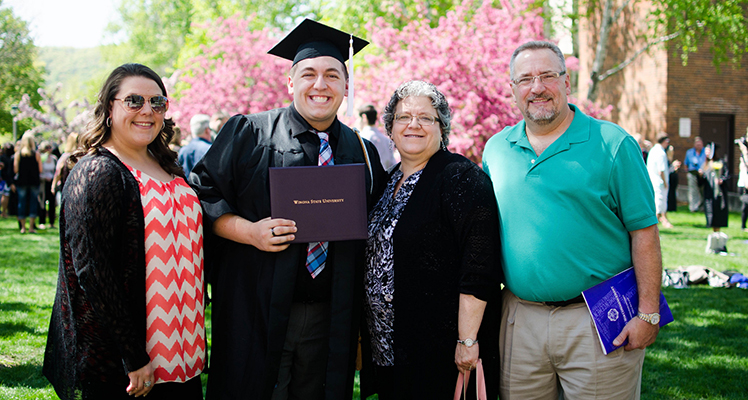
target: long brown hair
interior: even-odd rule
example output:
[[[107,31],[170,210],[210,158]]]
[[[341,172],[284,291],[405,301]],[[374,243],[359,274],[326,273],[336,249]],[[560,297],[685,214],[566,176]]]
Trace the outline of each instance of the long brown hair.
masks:
[[[111,128],[105,124],[110,115],[110,105],[119,91],[122,83],[128,77],[138,76],[153,80],[160,88],[164,96],[168,96],[167,92],[162,80],[153,70],[146,66],[134,63],[128,63],[117,67],[109,76],[98,94],[92,121],[87,125],[87,130],[78,137],[79,147],[70,155],[70,162],[74,163],[84,156],[91,154],[97,154],[100,148],[111,137]],[[169,149],[168,145],[174,135],[174,122],[170,119],[165,118],[163,127],[158,136],[147,146],[149,151],[156,159],[164,170],[170,174],[185,177],[182,169],[176,162],[177,154]]]

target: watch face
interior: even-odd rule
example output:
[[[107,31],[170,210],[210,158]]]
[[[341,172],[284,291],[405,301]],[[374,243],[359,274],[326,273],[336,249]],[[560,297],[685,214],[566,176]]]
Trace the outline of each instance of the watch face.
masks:
[[[655,325],[659,324],[660,319],[660,315],[658,314],[653,314],[651,318],[651,322],[654,326]]]
[[[473,346],[474,342],[472,339],[466,339],[464,342],[467,347],[469,347]]]

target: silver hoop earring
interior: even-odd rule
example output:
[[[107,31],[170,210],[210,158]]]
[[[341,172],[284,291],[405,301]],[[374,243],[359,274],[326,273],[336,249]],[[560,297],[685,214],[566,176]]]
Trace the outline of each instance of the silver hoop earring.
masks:
[[[107,119],[106,119],[105,123],[107,127],[111,127],[112,121],[111,117],[107,117]]]

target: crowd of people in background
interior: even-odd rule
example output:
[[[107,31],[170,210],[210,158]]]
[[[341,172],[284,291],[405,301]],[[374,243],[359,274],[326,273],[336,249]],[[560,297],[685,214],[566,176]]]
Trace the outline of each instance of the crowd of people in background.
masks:
[[[683,163],[674,158],[674,147],[665,133],[657,134],[657,141],[654,145],[639,134],[632,134],[639,144],[648,169],[655,193],[655,201],[659,222],[662,228],[673,228],[666,215],[667,211],[676,211],[678,202],[679,171],[682,166],[687,178],[687,206],[690,213],[703,212],[705,217],[705,224],[716,233],[728,226],[729,204],[729,193],[731,185],[736,176],[730,173],[730,161],[727,151],[721,150],[721,144],[714,142],[705,143],[701,137],[697,136],[693,138],[693,147],[687,149]],[[748,136],[748,129],[745,136],[737,138],[734,142],[737,147],[735,154],[738,168],[737,185],[741,215],[741,230],[748,232],[746,225],[748,217],[748,150],[746,143]],[[727,236],[721,233],[723,240]]]
[[[345,61],[366,46],[366,41],[307,19],[269,52],[293,62],[288,74],[289,106],[251,115],[197,114],[191,117],[187,141],[168,116],[169,98],[162,80],[148,66],[127,63],[113,70],[100,91],[88,131],[66,135],[62,155],[54,141],[25,133],[18,143],[3,145],[0,161],[2,218],[16,213],[21,234],[60,228],[60,270],[42,371],[62,399],[127,398],[134,397],[203,399],[201,375],[207,368],[207,340],[205,328],[206,283],[212,284],[212,362],[207,398],[340,399],[350,394],[358,357],[362,398],[376,392],[382,400],[443,397],[452,390],[454,374],[480,370],[491,398],[524,398],[541,393],[548,398],[639,398],[645,350],[659,335],[659,291],[662,267],[658,228],[673,228],[666,212],[676,210],[679,162],[667,134],[658,133],[655,146],[612,123],[588,116],[568,99],[571,85],[564,56],[554,43],[530,41],[516,49],[509,63],[512,93],[522,120],[494,135],[485,146],[482,166],[448,150],[452,113],[445,94],[431,83],[415,80],[398,86],[383,111],[384,133],[377,126],[378,112],[372,103],[358,109],[356,130],[336,118],[349,82]],[[296,221],[271,216],[271,168],[365,164],[366,239],[295,243]],[[729,176],[726,157],[718,157],[719,145],[696,138],[685,156],[690,212],[703,210],[711,230],[707,251],[725,252]],[[603,354],[582,292],[634,265],[640,299],[637,312],[614,341],[617,356]],[[748,133],[738,141],[743,231],[748,217]]]

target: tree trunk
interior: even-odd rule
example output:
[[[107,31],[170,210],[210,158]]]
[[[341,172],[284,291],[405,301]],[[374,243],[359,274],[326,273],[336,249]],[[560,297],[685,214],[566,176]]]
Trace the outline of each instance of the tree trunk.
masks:
[[[590,78],[590,84],[587,95],[587,99],[592,102],[596,101],[600,74],[607,54],[607,43],[610,31],[612,7],[612,0],[605,0],[605,4],[601,21],[601,26],[599,32],[599,36]]]

